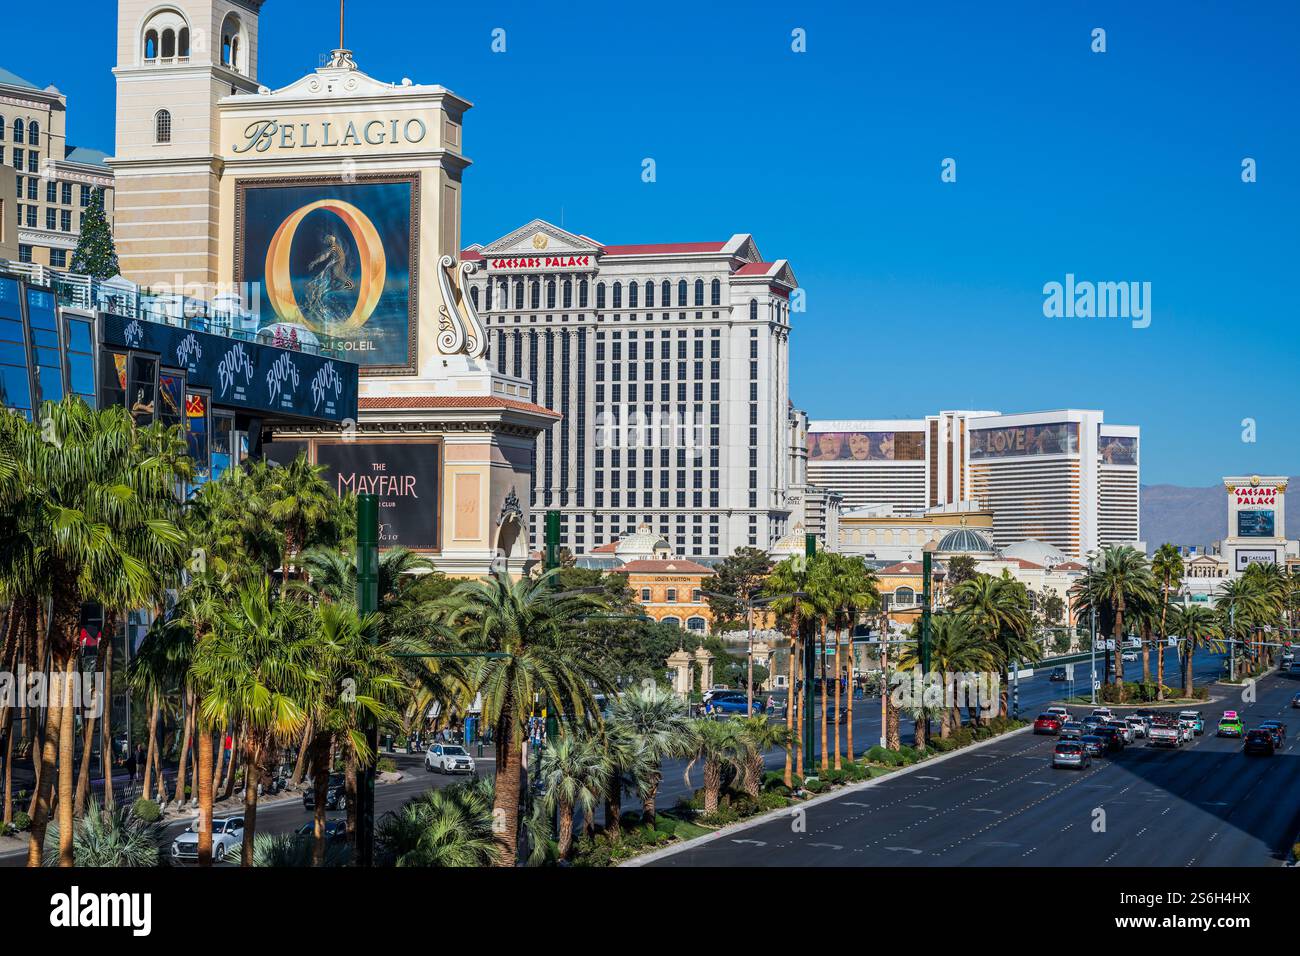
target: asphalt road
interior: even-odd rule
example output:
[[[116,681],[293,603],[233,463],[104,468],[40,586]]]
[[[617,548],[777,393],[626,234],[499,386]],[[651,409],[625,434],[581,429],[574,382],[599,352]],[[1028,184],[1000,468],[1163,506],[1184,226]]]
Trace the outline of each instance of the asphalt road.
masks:
[[[1258,683],[1255,703],[1240,702],[1239,691],[1219,684],[1214,693],[1231,697],[1203,708],[1209,722],[1226,709],[1238,709],[1248,727],[1274,717],[1290,725],[1287,746],[1272,757],[1246,757],[1239,740],[1205,735],[1177,750],[1147,748],[1141,741],[1083,771],[1051,769],[1050,756],[1056,737],[1021,732],[983,748],[904,775],[883,778],[879,784],[807,808],[804,832],[796,832],[792,820],[782,818],[656,861],[655,866],[1180,866],[1280,866],[1300,825],[1300,711],[1290,708],[1290,699],[1300,688],[1300,677],[1270,676]]]

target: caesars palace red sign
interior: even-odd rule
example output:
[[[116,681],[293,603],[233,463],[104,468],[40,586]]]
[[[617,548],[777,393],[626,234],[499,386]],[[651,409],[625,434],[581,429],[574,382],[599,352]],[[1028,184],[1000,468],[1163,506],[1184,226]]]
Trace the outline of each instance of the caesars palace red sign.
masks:
[[[487,260],[491,270],[525,270],[582,268],[591,266],[593,258],[589,255],[560,255],[556,256],[521,257],[513,258],[496,258]]]
[[[1271,487],[1259,487],[1255,488],[1245,487],[1235,488],[1236,505],[1275,505],[1278,489]]]

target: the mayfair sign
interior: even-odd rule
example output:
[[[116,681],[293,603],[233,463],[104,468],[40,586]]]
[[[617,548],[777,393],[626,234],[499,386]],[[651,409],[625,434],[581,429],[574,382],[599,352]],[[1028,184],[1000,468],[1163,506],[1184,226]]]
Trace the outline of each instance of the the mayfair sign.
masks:
[[[276,120],[260,120],[249,124],[243,132],[244,142],[232,147],[234,153],[265,152],[273,146],[283,149],[299,149],[374,146],[405,143],[413,145],[423,142],[428,134],[427,125],[420,118],[397,119],[376,119],[342,122],[328,120],[298,123],[282,123]]]

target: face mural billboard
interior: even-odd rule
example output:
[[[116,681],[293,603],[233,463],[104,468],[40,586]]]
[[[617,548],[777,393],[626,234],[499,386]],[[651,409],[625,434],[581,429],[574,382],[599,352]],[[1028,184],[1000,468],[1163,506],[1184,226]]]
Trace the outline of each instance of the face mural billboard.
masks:
[[[810,432],[807,437],[808,461],[915,461],[924,460],[924,432]]]
[[[237,282],[250,284],[261,336],[337,345],[364,372],[403,372],[415,370],[415,350],[418,231],[418,186],[413,176],[359,176],[353,181],[290,179],[240,182],[236,258]]]

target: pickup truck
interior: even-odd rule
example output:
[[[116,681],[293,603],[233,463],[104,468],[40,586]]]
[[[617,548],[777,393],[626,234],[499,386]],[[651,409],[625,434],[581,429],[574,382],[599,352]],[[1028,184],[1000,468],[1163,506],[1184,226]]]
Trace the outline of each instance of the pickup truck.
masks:
[[[1184,735],[1179,726],[1171,723],[1153,723],[1148,732],[1148,746],[1157,747],[1171,747],[1176,748],[1182,746]]]

